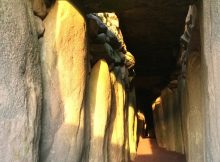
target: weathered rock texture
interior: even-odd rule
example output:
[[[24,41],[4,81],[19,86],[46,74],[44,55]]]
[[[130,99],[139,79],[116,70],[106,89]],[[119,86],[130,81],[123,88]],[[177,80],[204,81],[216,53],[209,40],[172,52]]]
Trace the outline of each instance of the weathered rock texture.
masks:
[[[181,121],[180,106],[179,108],[178,101],[177,90],[175,89],[172,90],[168,88],[166,88],[161,92],[161,96],[160,98],[155,104],[153,114],[154,112],[154,121],[155,125],[156,137],[160,146],[172,151],[181,152],[179,153],[184,153],[183,142],[182,136]]]
[[[84,111],[85,106],[84,97],[87,71],[86,66],[87,65],[86,58],[87,49],[86,44],[86,28],[84,18],[76,8],[67,1],[57,1],[45,19],[44,22],[46,30],[44,34],[43,45],[41,53],[41,57],[43,80],[43,103],[42,126],[42,130],[40,150],[40,161],[43,162],[76,162],[80,161],[82,151],[84,134]]]
[[[0,54],[0,128],[0,139],[1,143],[0,150],[0,161],[5,162],[38,162],[38,149],[40,133],[40,129],[39,128],[40,124],[41,98],[41,80],[40,67],[39,50],[36,29],[34,23],[34,16],[31,9],[31,5],[29,1],[13,0],[1,0],[0,3]]]
[[[203,126],[204,118],[204,113],[202,99],[203,94],[202,92],[201,79],[202,77],[201,64],[200,33],[198,24],[199,20],[197,17],[197,10],[195,4],[194,6],[190,6],[188,14],[186,20],[186,24],[185,31],[182,37],[183,50],[181,60],[182,58],[182,74],[179,78],[178,88],[179,96],[179,101],[181,109],[182,115],[182,124],[184,141],[186,156],[187,161],[192,162],[201,162],[205,161],[204,158],[204,143],[203,145],[204,137],[204,130]]]
[[[204,142],[204,128],[203,124],[204,120],[204,114],[203,103],[205,95],[202,90],[202,76],[203,72],[202,69],[204,65],[202,67],[201,61],[200,42],[200,38],[198,24],[198,19],[196,19],[196,6],[190,6],[188,14],[186,20],[186,24],[185,31],[181,38],[181,43],[182,47],[180,56],[179,63],[181,67],[181,75],[179,76],[177,85],[173,84],[174,85],[170,84],[171,89],[166,89],[162,91],[161,96],[155,103],[153,107],[154,111],[155,127],[157,138],[158,144],[162,146],[172,150],[177,151],[178,143],[175,143],[175,139],[178,137],[183,137],[184,149],[186,156],[187,162],[201,162],[206,161],[204,155],[205,155]],[[172,130],[171,124],[176,126]],[[175,131],[177,129],[179,133],[177,135]],[[173,120],[175,122],[172,124]]]
[[[88,20],[89,32],[91,39],[90,49],[92,60],[92,62],[95,62],[100,59],[105,59],[109,65],[114,66],[122,65],[125,64],[128,69],[132,68],[135,64],[135,60],[133,56],[130,52],[128,52],[125,44],[123,38],[121,31],[119,27],[119,22],[117,16],[113,13],[99,13],[95,14],[91,14],[87,15]]]
[[[204,161],[203,158],[203,143],[202,145],[203,139],[203,114],[201,98],[201,80],[200,53],[196,52],[191,52],[188,60],[187,67],[186,75],[186,79],[185,81],[181,80],[180,81],[179,85],[181,89],[181,97],[180,95],[181,103],[180,101],[182,111],[182,115],[184,139],[185,148],[187,161],[191,162],[195,161],[196,162]]]
[[[201,73],[202,97],[202,108],[204,112],[203,120],[205,137],[203,145],[205,148],[205,154],[204,161],[210,161],[215,162],[219,161],[220,157],[219,150],[220,152],[220,143],[219,139],[220,129],[220,122],[219,118],[220,114],[219,108],[220,102],[219,98],[220,94],[220,86],[219,82],[220,74],[220,62],[219,64],[220,57],[219,52],[220,54],[220,23],[219,14],[220,10],[219,5],[219,1],[215,0],[209,1],[211,0],[205,0],[200,3],[201,7],[199,11],[200,18],[201,34],[202,32],[201,39],[202,52],[201,57],[201,67],[202,75]]]

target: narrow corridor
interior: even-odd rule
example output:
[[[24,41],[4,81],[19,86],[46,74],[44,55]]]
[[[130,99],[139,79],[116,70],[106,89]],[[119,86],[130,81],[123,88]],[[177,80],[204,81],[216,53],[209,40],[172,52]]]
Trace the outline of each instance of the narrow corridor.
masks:
[[[158,147],[155,139],[144,138],[140,138],[139,144],[138,146],[137,155],[134,161],[135,162],[186,162],[185,157],[184,155],[174,152],[168,151],[162,148]]]

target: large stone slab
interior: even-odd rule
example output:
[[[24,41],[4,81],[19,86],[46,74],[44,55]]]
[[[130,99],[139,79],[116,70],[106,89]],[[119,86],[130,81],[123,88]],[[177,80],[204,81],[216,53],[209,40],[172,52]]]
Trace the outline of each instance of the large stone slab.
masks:
[[[180,80],[179,87],[181,86],[181,90],[180,92],[181,98],[182,117],[183,125],[184,145],[185,143],[186,157],[187,161],[192,162],[203,162],[204,160],[203,154],[204,154],[203,142],[204,138],[203,133],[203,113],[201,97],[201,60],[200,53],[196,52],[190,52],[186,70],[186,81]]]
[[[87,121],[86,126],[89,127],[90,134],[89,141],[89,145],[88,158],[84,161],[95,162],[99,162],[106,161],[107,151],[107,150],[102,148],[106,148],[105,144],[106,144],[105,138],[106,134],[106,130],[107,118],[110,110],[111,102],[111,89],[110,78],[109,69],[107,63],[103,60],[99,60],[93,67],[90,75],[88,88],[87,93],[87,106],[86,115]]]
[[[135,89],[134,87],[130,93],[129,91],[129,97],[128,114],[128,137],[129,135],[128,139],[129,143],[130,161],[131,160],[133,161],[136,155],[137,147],[137,122],[134,122],[137,120],[136,113],[136,100]]]
[[[5,162],[38,162],[38,149],[40,133],[40,126],[41,96],[41,83],[40,64],[38,42],[36,29],[34,23],[33,12],[31,9],[31,4],[29,1],[15,0],[0,0],[0,56],[0,139],[1,143],[0,148],[0,161]]]
[[[86,40],[86,26],[84,18],[76,8],[67,1],[57,1],[44,21],[45,26],[45,30],[42,50],[41,53],[41,57],[43,77],[43,103],[42,126],[40,161],[43,162],[76,162],[80,161],[82,151],[84,134],[84,110],[85,106],[84,97],[87,71],[86,66],[86,55],[87,51]]]
[[[202,51],[201,58],[201,72],[202,70],[201,78],[202,100],[201,98],[202,103],[202,107],[204,111],[204,129],[205,137],[203,145],[205,150],[204,161],[210,161],[215,162],[219,161],[220,157],[219,151],[220,149],[220,143],[219,139],[220,129],[220,119],[219,121],[220,113],[219,108],[220,102],[219,97],[220,99],[220,86],[219,82],[220,78],[220,54],[219,56],[220,50],[220,23],[219,14],[220,10],[219,5],[219,0],[204,0],[200,3],[201,7],[199,11],[200,19],[200,23],[201,29],[200,33],[202,33],[201,40]]]
[[[181,119],[181,109],[179,105],[178,104],[178,96],[177,89],[173,89],[165,88],[161,93],[161,97],[157,99],[154,106],[153,107],[153,111],[155,127],[156,136],[159,146],[164,147],[169,150],[178,152],[183,153],[184,153],[183,140],[182,134]]]
[[[125,157],[123,145],[125,144],[125,113],[124,115],[125,109],[125,93],[123,81],[121,80],[120,73],[117,77],[116,74],[112,72],[111,75],[111,81],[113,90],[112,95],[112,104],[111,109],[113,117],[111,121],[112,127],[112,131],[110,131],[110,137],[108,147],[109,160],[110,162],[119,161],[124,161]]]
[[[154,122],[155,132],[157,143],[160,147],[166,147],[166,139],[167,135],[166,132],[166,127],[164,119],[164,112],[161,101],[161,97],[158,97],[155,101],[152,107],[153,111]]]

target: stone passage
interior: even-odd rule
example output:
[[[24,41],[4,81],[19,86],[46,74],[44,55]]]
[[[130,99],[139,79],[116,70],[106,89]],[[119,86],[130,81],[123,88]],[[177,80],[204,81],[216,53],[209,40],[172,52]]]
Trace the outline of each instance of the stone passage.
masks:
[[[67,0],[0,0],[0,142],[0,162],[128,162],[132,161],[163,162],[219,162],[220,156],[220,120],[219,101],[220,91],[220,35],[219,2],[215,0],[181,0],[159,0],[155,1],[137,0],[85,0],[81,1]],[[156,141],[151,139],[139,139],[139,135],[150,137],[156,136]],[[139,145],[137,157],[136,153],[138,141]],[[186,154],[186,161],[182,155]]]
[[[181,154],[174,152],[165,150],[165,149],[159,147],[156,142],[155,139],[145,138],[140,138],[139,143],[138,149],[137,151],[137,155],[134,161],[132,162],[186,162],[185,156]]]

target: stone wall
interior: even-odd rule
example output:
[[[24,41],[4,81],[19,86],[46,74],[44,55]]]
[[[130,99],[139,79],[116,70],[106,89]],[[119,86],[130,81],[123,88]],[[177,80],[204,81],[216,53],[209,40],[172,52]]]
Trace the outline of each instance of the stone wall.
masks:
[[[0,138],[1,142],[0,151],[0,161],[27,162],[25,161],[37,162],[39,159],[38,153],[39,149],[38,145],[40,137],[40,117],[42,106],[41,101],[42,97],[41,92],[41,74],[39,54],[40,53],[38,39],[37,31],[35,23],[35,19],[30,1],[12,0],[0,0],[0,37],[1,35],[0,44],[0,130]]]
[[[184,140],[186,155],[188,161],[190,162],[197,161],[195,162],[203,161],[203,136],[203,114],[201,98],[201,64],[200,53],[196,52],[191,52],[189,58],[187,65],[186,78],[185,80],[181,79],[179,85],[180,90],[181,88],[180,95],[181,102],[180,103],[182,114],[182,120]]]
[[[185,34],[185,38],[188,38],[188,41],[185,41],[185,47],[182,53],[183,62],[182,63],[182,74],[179,78],[178,88],[180,95],[180,103],[182,115],[182,121],[185,149],[187,161],[192,162],[201,162],[205,161],[204,158],[204,147],[203,143],[204,137],[203,131],[204,131],[203,125],[204,119],[203,103],[202,94],[203,96],[202,90],[201,77],[202,79],[201,60],[201,52],[200,39],[199,22],[199,18],[197,15],[197,9],[195,5],[190,7],[186,21],[186,27],[185,32],[182,38],[183,38]],[[187,37],[187,32],[191,36]]]
[[[40,147],[40,161],[63,161],[67,162],[72,161],[79,161],[82,153],[84,133],[84,118],[85,98],[85,91],[87,71],[87,54],[86,23],[84,18],[75,6],[66,1],[57,1],[44,20],[45,30],[42,40],[41,61],[42,72],[43,98],[42,125],[42,129]]]
[[[201,37],[201,86],[201,96],[203,113],[204,137],[203,143],[204,153],[204,161],[210,161],[215,162],[219,161],[220,157],[219,151],[220,149],[219,132],[220,134],[220,122],[219,118],[220,114],[219,109],[220,102],[219,98],[220,94],[220,83],[219,85],[220,71],[219,73],[220,65],[219,61],[220,59],[220,32],[219,5],[219,1],[215,0],[212,1],[208,0],[204,0],[199,6],[200,25]]]
[[[127,51],[119,26],[117,16],[113,13],[103,13],[83,15],[74,4],[67,1],[56,1],[50,8],[46,8],[43,0],[35,0],[24,2],[20,0],[10,1],[0,0],[0,16],[0,33],[2,37],[0,47],[1,52],[0,91],[0,121],[1,129],[0,138],[2,142],[0,149],[0,161],[32,162],[73,162],[122,161],[126,162],[134,158],[136,151],[136,136],[137,124],[134,92],[130,84],[132,77],[127,70],[133,68],[135,60],[131,53]]]
[[[155,102],[153,106],[153,111],[155,127],[156,138],[159,145],[160,146],[166,148],[167,150],[174,151],[182,153],[184,153],[183,140],[182,136],[181,121],[181,115],[180,110],[181,110],[178,104],[178,98],[177,89],[173,89],[167,88],[161,92],[161,96]]]
[[[131,85],[132,76],[128,71],[134,67],[135,60],[132,54],[128,51],[119,28],[119,23],[117,17],[114,13],[102,13],[83,15],[74,4],[64,1],[57,1],[49,10],[42,0],[23,1],[19,0],[0,0],[0,53],[0,138],[2,142],[0,148],[0,161],[30,162],[45,161],[65,162],[92,161],[131,161],[136,155],[138,122],[135,101],[134,89]],[[169,86],[162,90],[161,95],[155,102],[153,107],[156,137],[159,145],[173,151],[185,153],[188,162],[219,161],[220,144],[218,136],[220,128],[218,107],[220,94],[219,79],[219,28],[220,30],[218,1],[204,0],[202,4],[198,3],[198,11],[200,28],[195,31],[201,31],[201,48],[198,44],[200,36],[195,34],[192,29],[196,26],[196,12],[195,6],[191,6],[187,17],[185,31],[181,38],[182,50],[179,61],[181,72],[178,78],[170,82]],[[103,8],[114,8],[118,2],[114,2],[114,6],[107,6],[113,2],[106,1]],[[133,0],[126,8],[132,6]],[[144,2],[140,0],[140,5]]]
[[[132,68],[135,62],[134,58],[127,50],[119,27],[119,23],[117,17],[114,13],[99,13],[95,14],[91,14],[87,15],[88,22],[89,44],[90,49],[89,54],[91,68],[91,72],[89,75],[89,86],[87,100],[88,110],[86,110],[86,121],[87,133],[89,136],[86,141],[87,152],[83,161],[107,161],[111,162],[118,161],[129,161],[134,158],[136,151],[136,131],[135,120],[136,112],[134,95],[130,83],[133,77],[129,75],[128,69]],[[110,82],[110,88],[109,85],[109,80]]]
[[[197,9],[195,5],[190,7],[186,20],[186,24],[185,31],[181,38],[181,42],[182,46],[179,60],[179,64],[181,68],[178,79],[174,85],[169,84],[169,88],[167,88],[161,92],[160,99],[156,100],[153,106],[154,111],[155,127],[157,139],[159,145],[166,148],[170,150],[181,152],[186,154],[186,158],[188,162],[201,162],[206,161],[204,155],[205,155],[204,142],[204,114],[203,103],[205,95],[202,92],[202,72],[200,39],[199,26],[198,28],[199,20],[197,17]],[[177,136],[183,142],[180,146],[180,140],[176,140]]]

